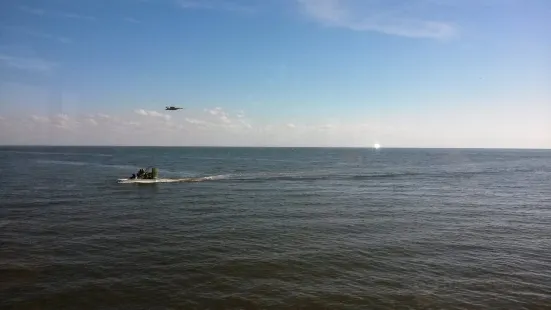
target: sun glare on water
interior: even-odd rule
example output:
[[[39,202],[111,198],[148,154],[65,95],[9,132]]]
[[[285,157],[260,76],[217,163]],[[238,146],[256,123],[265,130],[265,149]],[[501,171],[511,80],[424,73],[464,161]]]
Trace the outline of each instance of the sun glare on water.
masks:
[[[381,147],[380,144],[377,143],[373,145],[374,150],[375,149],[379,149]]]

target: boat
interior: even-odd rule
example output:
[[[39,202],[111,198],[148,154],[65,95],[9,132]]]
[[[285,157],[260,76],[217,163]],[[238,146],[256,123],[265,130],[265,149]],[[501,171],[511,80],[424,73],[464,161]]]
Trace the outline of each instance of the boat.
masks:
[[[159,179],[158,178],[158,172],[157,168],[153,167],[145,169],[139,169],[139,170],[135,175],[134,173],[131,177],[124,179],[118,179],[119,182],[130,183],[158,183]]]
[[[136,183],[141,184],[164,183],[189,182],[200,182],[214,179],[211,177],[187,178],[159,178],[158,169],[153,167],[146,169],[141,169],[135,174],[128,178],[118,179],[118,183]]]

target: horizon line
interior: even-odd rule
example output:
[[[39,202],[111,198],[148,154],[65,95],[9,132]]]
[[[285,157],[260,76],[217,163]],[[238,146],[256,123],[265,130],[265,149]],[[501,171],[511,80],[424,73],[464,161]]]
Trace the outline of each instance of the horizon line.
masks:
[[[389,149],[447,149],[480,150],[551,150],[551,148],[516,147],[424,147],[402,146],[393,146],[376,148],[372,146],[250,146],[242,145],[244,146],[218,145],[183,145],[179,146],[175,145],[115,145],[103,144],[91,145],[93,144],[85,145],[42,144],[0,144],[0,148],[5,147],[102,147],[125,148],[123,147],[132,148],[288,148],[307,148],[314,149],[312,148],[323,149],[372,149],[376,150]]]

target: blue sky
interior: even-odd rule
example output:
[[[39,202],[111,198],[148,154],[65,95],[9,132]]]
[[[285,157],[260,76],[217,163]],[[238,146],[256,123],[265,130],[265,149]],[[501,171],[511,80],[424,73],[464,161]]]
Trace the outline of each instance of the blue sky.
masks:
[[[0,2],[0,144],[100,144],[370,146],[377,143],[387,146],[440,147],[551,147],[551,19],[551,2],[543,0],[139,0],[85,1],[81,0],[9,0]],[[177,105],[185,108],[176,112],[164,111],[166,105]]]

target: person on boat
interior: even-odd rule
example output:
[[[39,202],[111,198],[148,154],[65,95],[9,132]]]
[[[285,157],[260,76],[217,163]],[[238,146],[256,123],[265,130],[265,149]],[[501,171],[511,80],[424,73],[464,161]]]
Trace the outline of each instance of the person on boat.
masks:
[[[145,172],[143,168],[142,168],[138,171],[137,176],[138,178],[142,178],[144,176]]]
[[[133,175],[129,178],[132,179],[136,179],[136,174],[131,174]]]

